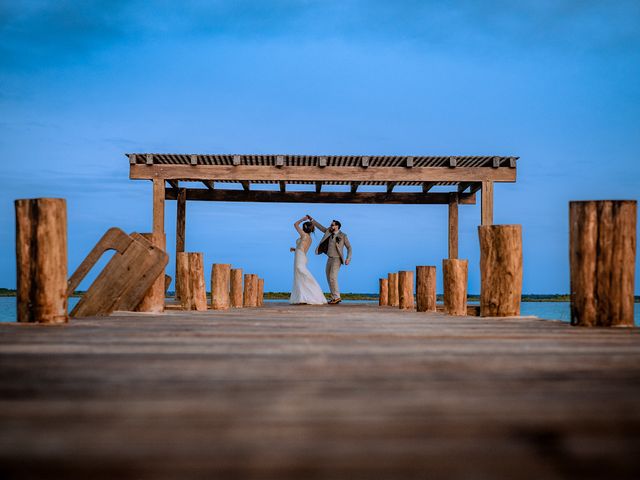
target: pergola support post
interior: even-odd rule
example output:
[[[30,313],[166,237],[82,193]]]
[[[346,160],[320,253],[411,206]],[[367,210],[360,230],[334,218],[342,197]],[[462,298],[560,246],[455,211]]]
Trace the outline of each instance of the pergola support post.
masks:
[[[493,181],[482,181],[481,208],[481,225],[486,226],[493,224],[493,192],[494,188]]]
[[[166,251],[166,240],[164,228],[165,214],[165,183],[163,179],[157,178],[153,180],[153,206],[152,229],[151,242],[162,251]],[[151,287],[138,307],[138,311],[159,313],[164,311],[165,283],[165,271],[164,267],[161,273]]]
[[[185,251],[186,212],[186,188],[181,188],[178,193],[177,199],[176,218],[176,242],[175,253],[176,263],[175,261],[176,269],[176,280],[178,277],[178,272],[179,264],[177,260],[178,254]],[[175,298],[180,299],[179,285],[176,281],[175,288]]]
[[[458,210],[458,193],[449,193],[448,216],[448,259],[458,259],[458,231],[459,227]]]

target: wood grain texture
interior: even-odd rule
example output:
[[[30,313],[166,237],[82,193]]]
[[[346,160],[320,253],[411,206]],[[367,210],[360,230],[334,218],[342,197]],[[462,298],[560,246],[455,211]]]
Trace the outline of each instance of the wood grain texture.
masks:
[[[387,281],[388,289],[388,305],[394,307],[398,307],[399,305],[398,275],[397,271],[388,274],[388,283]]]
[[[244,292],[243,307],[257,307],[257,300],[258,278],[256,274],[244,274]]]
[[[418,312],[436,312],[436,266],[416,266],[416,308]]]
[[[243,308],[243,269],[230,269],[230,301],[231,307],[236,308]]]
[[[17,322],[59,324],[68,322],[67,305],[67,220],[66,203],[65,199],[49,198],[15,200],[16,236],[16,253],[17,295]]]
[[[231,307],[230,296],[230,264],[213,264],[211,272],[211,297],[212,301],[211,305],[213,310],[225,310]]]
[[[398,290],[399,294],[398,303],[399,309],[404,310],[410,310],[414,308],[414,271],[398,271]]]
[[[379,306],[388,306],[389,302],[388,297],[388,279],[386,278],[380,278],[379,281]]]
[[[447,314],[462,316],[467,315],[467,294],[468,272],[468,261],[465,259],[445,259],[443,262],[443,279],[444,301],[445,310]]]
[[[175,251],[176,255],[175,259],[176,267],[176,272],[178,267],[177,262],[177,253],[184,252],[185,248],[186,222],[186,189],[181,188],[178,193],[177,197],[176,212],[176,242]],[[179,287],[176,282],[175,294],[176,298],[180,297]]]
[[[522,292],[523,264],[522,243],[522,230],[521,225],[489,225],[477,227],[480,243],[480,259],[481,293],[480,299],[481,315],[495,317],[519,315]]]
[[[279,168],[271,166],[253,166],[249,165],[227,166],[203,165],[192,166],[188,165],[167,165],[157,164],[152,166],[144,165],[130,165],[130,179],[172,179],[186,181],[214,180],[253,181],[267,180],[272,181],[376,181],[450,181],[454,182],[483,181],[516,182],[516,169],[505,167],[495,169],[487,168],[461,167],[450,169],[439,167],[414,167],[410,169],[400,169],[385,167],[371,167],[364,169],[360,167],[330,167],[318,168],[311,166],[286,166]]]
[[[640,472],[640,336],[636,330],[576,329],[565,323],[526,318],[502,319],[449,316],[359,305],[314,307],[267,303],[262,309],[195,312],[171,311],[159,316],[134,313],[75,320],[63,328],[0,323],[0,462],[4,478],[64,478],[68,480],[226,478],[273,479],[539,479],[636,479]]]
[[[481,225],[493,225],[494,196],[494,185],[492,181],[483,181],[481,189],[482,189],[481,198]]]
[[[165,297],[165,267],[168,262],[168,255],[166,262],[164,255],[157,257],[162,263],[162,270],[157,276],[151,287],[147,290],[144,296],[135,309],[141,312],[160,313],[164,311]],[[166,235],[163,233],[143,233],[139,234],[151,243],[154,248],[164,253],[166,250]],[[150,245],[145,246],[151,253]]]
[[[206,288],[204,274],[204,267],[203,254],[199,252],[183,252],[178,254],[178,263],[180,266],[179,274],[180,290],[181,292],[180,303],[184,310],[207,311],[207,307]]]
[[[634,294],[636,250],[637,201],[587,201],[585,202],[570,202],[570,260],[571,282],[571,312],[572,324],[580,326],[633,326]]]
[[[258,276],[257,285],[257,290],[256,303],[258,307],[260,307],[264,305],[264,279],[259,277]]]

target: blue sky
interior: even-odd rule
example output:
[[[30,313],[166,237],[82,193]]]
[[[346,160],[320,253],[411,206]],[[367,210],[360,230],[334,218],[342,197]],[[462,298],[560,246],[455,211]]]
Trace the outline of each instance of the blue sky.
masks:
[[[68,199],[69,274],[108,227],[118,226],[130,232],[151,230],[151,184],[128,179],[126,152],[453,155],[519,155],[518,183],[495,186],[495,223],[522,223],[524,238],[524,291],[534,293],[568,292],[568,201],[591,199],[638,199],[640,191],[640,4],[636,1],[496,1],[470,2],[310,0],[304,1],[0,1],[0,160],[4,179],[0,193],[0,286],[15,287],[13,199],[54,196]],[[266,290],[290,290],[292,258],[287,249],[296,239],[291,223],[307,212],[322,220],[340,219],[354,246],[353,264],[341,271],[342,291],[375,292],[380,275],[421,264],[439,264],[446,255],[447,210],[443,206],[235,204],[192,202],[187,207],[187,250],[204,252],[206,263],[231,263],[266,277]],[[460,256],[470,260],[470,292],[479,292],[478,206],[460,206]],[[168,248],[174,251],[175,203],[167,203]],[[323,258],[312,256],[310,266],[324,286]],[[640,291],[640,274],[636,268],[636,293]],[[173,276],[173,258],[168,273]]]

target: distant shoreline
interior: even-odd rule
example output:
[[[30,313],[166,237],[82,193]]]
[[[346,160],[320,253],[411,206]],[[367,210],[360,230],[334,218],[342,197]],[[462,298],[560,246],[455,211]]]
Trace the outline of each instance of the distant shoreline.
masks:
[[[523,294],[521,298],[522,302],[570,302],[570,294]],[[374,301],[378,300],[378,294],[360,293],[343,293],[342,298],[346,300],[363,300]],[[271,300],[277,300],[279,299],[286,300],[290,297],[290,292],[265,292],[265,298]],[[0,297],[16,297],[16,290],[12,289],[0,288]],[[479,294],[471,294],[466,298],[470,301],[479,301]],[[81,297],[84,292],[78,290],[71,297]],[[640,296],[634,296],[634,303],[640,303]],[[443,302],[443,295],[438,293],[437,300]],[[167,292],[167,296],[174,296],[174,292]],[[207,293],[208,298],[211,293]]]

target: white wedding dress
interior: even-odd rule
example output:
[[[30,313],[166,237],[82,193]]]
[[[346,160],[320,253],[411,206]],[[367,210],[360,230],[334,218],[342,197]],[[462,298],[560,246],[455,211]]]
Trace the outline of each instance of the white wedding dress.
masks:
[[[311,304],[313,305],[326,304],[327,301],[318,283],[307,267],[308,258],[305,252],[301,247],[301,238],[296,239],[296,245],[294,263],[294,274],[293,285],[289,302],[291,304]]]

